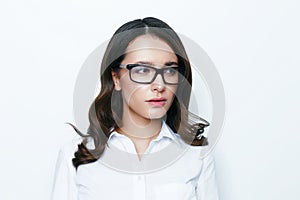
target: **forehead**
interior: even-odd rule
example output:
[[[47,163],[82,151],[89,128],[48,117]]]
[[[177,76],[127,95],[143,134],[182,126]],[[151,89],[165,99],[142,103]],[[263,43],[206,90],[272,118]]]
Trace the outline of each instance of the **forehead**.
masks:
[[[126,50],[126,55],[123,61],[126,62],[133,62],[144,61],[156,63],[175,62],[177,62],[177,57],[173,50],[172,49],[166,42],[162,40],[157,37],[150,35],[142,35],[133,40],[128,46]]]

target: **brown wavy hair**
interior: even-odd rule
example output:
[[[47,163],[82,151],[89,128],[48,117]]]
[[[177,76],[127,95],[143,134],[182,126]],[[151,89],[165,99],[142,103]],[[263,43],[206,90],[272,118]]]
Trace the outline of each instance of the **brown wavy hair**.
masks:
[[[174,132],[179,134],[184,141],[189,144],[195,146],[203,146],[208,144],[207,138],[202,135],[204,128],[210,124],[200,117],[189,112],[188,109],[190,98],[192,82],[192,75],[190,63],[184,47],[179,37],[173,29],[166,23],[156,18],[150,17],[147,18],[134,20],[126,23],[119,28],[114,34],[110,40],[107,47],[102,60],[100,74],[101,84],[101,88],[100,92],[91,105],[89,111],[89,120],[90,124],[86,134],[81,133],[75,126],[68,122],[83,139],[74,155],[75,156],[72,160],[73,164],[76,169],[82,164],[90,163],[99,159],[106,147],[108,138],[113,130],[117,129],[120,121],[119,116],[122,116],[122,98],[121,93],[115,90],[111,73],[114,71],[118,72],[118,68],[125,56],[125,53],[129,43],[139,36],[149,34],[159,38],[164,41],[172,48],[178,59],[180,73],[185,77],[185,81],[178,86],[174,99],[171,106],[167,112],[164,118],[167,124]],[[94,148],[86,148],[90,137],[94,143]]]

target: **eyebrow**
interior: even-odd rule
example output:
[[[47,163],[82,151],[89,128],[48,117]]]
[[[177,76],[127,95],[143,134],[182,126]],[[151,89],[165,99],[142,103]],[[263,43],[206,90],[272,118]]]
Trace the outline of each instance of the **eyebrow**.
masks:
[[[178,65],[178,63],[176,62],[167,62],[165,65],[167,66]]]
[[[151,62],[145,61],[139,61],[135,63],[140,64],[142,64],[155,66],[155,64]],[[167,66],[178,65],[178,64],[179,63],[175,62],[169,61],[171,62],[167,62],[163,65]]]

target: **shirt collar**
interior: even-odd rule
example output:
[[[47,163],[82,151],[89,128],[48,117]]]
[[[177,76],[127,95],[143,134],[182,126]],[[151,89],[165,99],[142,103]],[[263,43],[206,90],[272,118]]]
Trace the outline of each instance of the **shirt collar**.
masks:
[[[168,138],[172,140],[173,141],[174,141],[179,144],[179,143],[178,139],[179,135],[174,133],[171,129],[166,123],[163,119],[162,122],[162,127],[158,136],[154,139],[152,140],[154,141],[158,141],[163,139],[164,138]],[[113,129],[112,128],[112,132],[109,137],[108,140],[111,140],[111,138],[116,137],[127,137],[117,132]]]
[[[175,134],[169,127],[164,120],[163,122],[162,120],[162,126],[161,130],[159,134],[154,140],[155,141],[161,140],[164,137],[172,139],[170,140],[175,140],[175,135],[173,134]]]

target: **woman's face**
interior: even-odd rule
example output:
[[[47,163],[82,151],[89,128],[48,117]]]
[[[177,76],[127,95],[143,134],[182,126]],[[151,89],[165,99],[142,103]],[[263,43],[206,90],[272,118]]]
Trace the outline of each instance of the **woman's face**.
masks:
[[[172,103],[177,89],[177,85],[173,85],[165,84],[160,74],[158,74],[153,82],[148,84],[144,84],[133,82],[130,78],[128,69],[121,69],[119,73],[120,74],[112,73],[115,86],[115,90],[121,91],[123,99],[123,114],[122,119],[130,120],[139,124],[146,122],[149,122],[149,120],[160,119],[166,114]],[[129,44],[126,55],[121,64],[123,65],[132,64],[146,64],[158,68],[173,67],[178,65],[178,59],[174,52],[168,44],[162,40],[154,36],[148,35],[144,35],[138,37]]]

